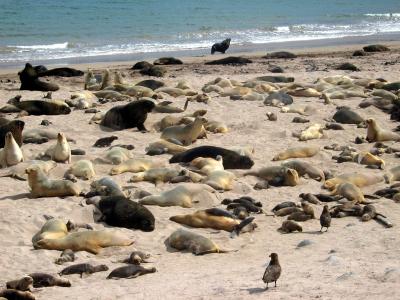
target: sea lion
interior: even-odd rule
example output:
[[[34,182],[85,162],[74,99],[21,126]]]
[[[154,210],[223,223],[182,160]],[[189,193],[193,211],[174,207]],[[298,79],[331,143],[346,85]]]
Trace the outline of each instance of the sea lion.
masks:
[[[57,137],[57,141],[56,145],[52,146],[45,151],[44,156],[48,156],[49,157],[54,161],[56,162],[71,163],[71,150],[68,142],[66,138],[65,134],[60,132]]]
[[[281,217],[290,215],[295,212],[302,212],[302,211],[299,207],[295,206],[291,207],[284,207],[274,211],[274,214],[277,216]]]
[[[21,83],[20,90],[42,91],[55,91],[59,89],[58,85],[41,81],[37,78],[39,77],[37,72],[30,63],[26,63],[24,69],[18,73]]]
[[[34,165],[26,169],[26,174],[28,174],[28,183],[31,189],[31,195],[33,198],[44,197],[56,197],[75,196],[79,195],[81,191],[79,186],[72,182],[67,180],[53,180],[49,179],[43,171],[37,166]]]
[[[272,161],[285,160],[291,158],[302,158],[311,157],[317,154],[320,150],[318,146],[303,146],[301,147],[297,147],[289,148],[284,151],[279,153],[275,156],[273,157]]]
[[[296,203],[295,203],[291,201],[286,201],[281,203],[280,203],[275,206],[271,211],[274,212],[279,210],[283,208],[291,207],[295,207],[297,206]]]
[[[75,256],[74,252],[70,249],[66,249],[61,253],[60,257],[55,260],[55,263],[59,265],[61,265],[67,262],[74,262],[75,260]]]
[[[28,291],[20,291],[12,289],[3,289],[5,290],[0,290],[0,295],[1,299],[14,300],[36,300],[35,295]]]
[[[305,201],[306,201],[313,204],[319,205],[320,203],[320,202],[316,196],[310,193],[302,193],[298,196],[301,198]]]
[[[308,203],[304,201],[302,201],[301,204],[301,206],[305,214],[309,215],[313,218],[311,219],[315,219],[315,215],[313,207]]]
[[[129,258],[125,259],[122,261],[121,262],[130,264],[139,265],[142,263],[148,263],[147,259],[150,258],[150,254],[142,252],[143,251],[134,251],[130,254]]]
[[[37,243],[39,240],[46,239],[54,239],[61,238],[67,235],[68,234],[68,230],[66,225],[64,221],[63,221],[59,219],[53,218],[46,221],[46,222],[39,231],[32,238],[32,243],[34,248],[36,249],[38,248]]]
[[[207,174],[207,177],[202,180],[202,182],[208,185],[217,190],[228,191],[233,189],[233,181],[235,180],[236,176],[232,173],[228,171],[224,170],[215,170]]]
[[[67,67],[53,68],[54,69],[39,71],[35,66],[35,70],[39,73],[38,74],[39,77],[50,76],[69,77],[83,76],[84,74],[84,72],[79,70]]]
[[[157,77],[163,77],[167,73],[167,69],[164,67],[159,65],[157,66],[151,65],[151,66],[143,68],[140,70],[140,74],[145,75]]]
[[[182,215],[178,215],[168,218],[172,221],[189,226],[197,228],[210,228],[218,230],[224,230],[230,232],[236,231],[238,227],[240,227],[241,222],[232,214],[224,210],[216,208],[211,208],[213,209],[199,210],[192,214]]]
[[[373,44],[375,45],[370,45],[363,47],[363,50],[366,52],[382,52],[389,51],[391,50],[387,47],[383,45],[377,44]]]
[[[290,233],[295,231],[302,232],[302,228],[300,224],[295,221],[291,220],[286,220],[282,223],[281,227],[277,230],[279,230],[286,233]]]
[[[110,175],[115,175],[127,172],[137,173],[138,172],[143,172],[148,170],[152,168],[159,167],[162,165],[160,164],[148,159],[134,158],[125,161],[118,165],[113,167],[110,171]]]
[[[100,124],[103,126],[116,130],[122,130],[130,128],[136,128],[140,131],[147,131],[144,124],[147,118],[147,114],[152,111],[155,105],[152,101],[148,100],[136,100],[138,101],[133,101],[125,105],[117,106],[110,109],[105,115],[103,119]]]
[[[155,227],[155,219],[152,213],[147,208],[140,204],[130,200],[122,196],[110,196],[108,197],[103,197],[96,205],[103,215],[101,219],[109,225],[113,226],[137,229],[147,232],[153,231]]]
[[[289,215],[287,219],[287,220],[291,220],[299,222],[304,222],[309,220],[312,219],[312,216],[308,214],[307,214],[303,211],[299,211],[301,212],[294,212]]]
[[[77,264],[69,266],[65,268],[58,273],[61,276],[65,275],[80,274],[81,279],[84,273],[88,275],[91,274],[98,272],[107,271],[110,269],[105,265],[100,265],[94,266],[90,264],[86,263],[81,263],[83,264]]]
[[[69,280],[62,278],[56,277],[52,275],[44,273],[32,273],[27,276],[30,276],[33,280],[33,288],[50,287],[54,286],[65,287],[71,287],[71,284]]]
[[[400,180],[400,166],[398,166],[391,168],[384,176],[385,182],[388,183],[393,183],[391,182]]]
[[[152,64],[146,61],[140,61],[136,63],[132,66],[132,68],[130,69],[135,70],[140,70],[144,68],[148,68],[148,67],[152,66]]]
[[[24,144],[25,143],[31,142],[41,141],[41,143],[46,142],[49,140],[58,139],[58,132],[53,130],[47,129],[29,129],[24,131],[22,135]],[[68,136],[66,136],[67,141],[71,142],[75,142],[76,141]]]
[[[245,65],[252,62],[253,61],[247,58],[234,56],[230,56],[225,58],[209,61],[208,61],[203,64],[208,65]]]
[[[104,159],[100,158],[96,159],[96,161],[104,162],[106,163],[110,163],[114,165],[118,165],[132,158],[132,153],[127,149],[123,147],[115,146],[114,146],[107,151]]]
[[[400,135],[397,134],[388,130],[382,129],[373,118],[370,118],[366,120],[367,126],[367,141],[371,143],[372,142],[393,141],[399,141],[400,139]]]
[[[309,163],[304,161],[294,160],[286,162],[284,164],[283,162],[282,166],[296,170],[299,176],[302,176],[307,175],[311,178],[320,181],[324,181],[325,179],[324,171],[313,166]]]
[[[195,121],[191,124],[183,126],[172,126],[164,129],[161,135],[161,139],[167,140],[174,143],[185,146],[191,145],[199,136],[203,127],[203,125],[207,123],[206,119],[202,117],[196,117]]]
[[[180,116],[168,115],[160,120],[160,122],[155,126],[159,127],[158,129],[162,131],[163,130],[168,127],[184,124],[188,124],[192,122],[188,122],[192,117],[196,117],[205,115],[207,112],[207,110],[198,110],[194,112],[195,113],[184,115],[186,116]]]
[[[116,136],[108,136],[110,137],[106,137],[98,139],[93,146],[94,147],[101,147],[99,148],[105,147],[109,147],[113,141],[118,139],[118,137]]]
[[[186,147],[182,146],[169,142],[165,140],[160,140],[150,144],[145,148],[146,154],[151,156],[156,155],[160,155],[166,153],[172,154],[176,154],[184,152],[189,149]]]
[[[205,125],[205,129],[210,132],[215,133],[225,133],[229,131],[229,130],[226,124],[222,122],[216,121],[208,121]]]
[[[328,205],[324,205],[323,210],[320,217],[320,223],[321,227],[320,232],[322,232],[323,227],[324,227],[328,228],[325,230],[327,231],[331,224],[331,216],[329,210]]]
[[[90,186],[91,186],[91,190],[90,194],[94,196],[96,195],[107,196],[126,196],[121,187],[114,181],[109,177],[104,177],[100,179],[92,182]]]
[[[299,184],[299,176],[296,170],[280,166],[272,166],[270,167],[265,167],[261,168],[257,171],[251,171],[244,173],[244,176],[249,175],[255,176],[261,178],[270,182],[276,182],[283,185],[288,186],[295,186]]]
[[[20,279],[9,281],[6,284],[6,288],[8,289],[12,289],[22,291],[31,291],[33,288],[33,281],[32,277],[28,276],[25,276]]]
[[[157,59],[152,63],[155,65],[179,65],[184,63],[179,59],[172,57],[162,57]]]
[[[330,190],[334,189],[338,184],[346,182],[352,183],[359,187],[362,187],[376,184],[377,183],[381,182],[384,180],[384,176],[372,174],[356,173],[345,173],[327,180],[324,182],[323,187]]]
[[[139,265],[127,265],[129,266],[125,266],[114,269],[108,276],[107,279],[114,279],[127,278],[127,279],[131,278],[135,278],[139,276],[147,274],[156,272],[156,268],[152,267],[154,268],[147,269]]]
[[[262,58],[273,59],[292,59],[297,57],[297,55],[293,53],[286,51],[276,51],[278,52],[273,52],[269,53],[265,56]]]
[[[333,116],[332,118],[337,122],[343,124],[359,124],[363,122],[364,120],[361,116],[349,108],[347,107],[340,107]]]
[[[211,54],[214,54],[216,52],[225,53],[228,48],[229,48],[231,40],[232,39],[228,38],[222,41],[223,42],[213,44],[211,48]]]
[[[315,139],[319,139],[323,137],[324,135],[323,131],[324,127],[323,125],[319,124],[314,124],[309,126],[304,130],[299,133],[301,134],[295,133],[292,135],[299,138],[299,141],[305,141]]]
[[[379,215],[383,216],[382,215],[376,212],[376,208],[373,205],[370,204],[366,205],[363,208],[361,219],[363,222],[370,221],[370,220],[375,218],[378,214]]]
[[[192,184],[188,183],[186,184],[182,184],[170,190],[165,191],[158,195],[153,195],[147,196],[139,200],[139,203],[145,205],[156,205],[164,207],[167,206],[179,206],[189,208],[193,206],[192,200],[199,194],[203,192],[215,192],[212,188],[207,185],[197,184]]]
[[[89,180],[95,176],[95,171],[92,162],[89,160],[80,160],[74,163],[73,163],[66,173],[67,175],[72,174],[72,175],[85,180]]]
[[[8,101],[9,104],[13,105],[22,111],[27,113],[29,115],[65,115],[70,113],[71,109],[64,101],[58,100],[29,100],[21,101],[21,98],[14,98]]]
[[[143,80],[135,84],[138,86],[141,86],[149,88],[154,91],[155,90],[161,87],[165,86],[165,83],[161,81],[152,79],[146,79],[148,80]]]
[[[202,255],[212,253],[225,253],[231,251],[219,249],[221,248],[211,240],[199,234],[189,231],[183,229],[179,229],[175,231],[167,238],[166,243],[169,246],[178,250],[188,250],[196,255]]]
[[[114,231],[102,230],[104,231],[85,231],[75,232],[71,233],[64,237],[56,239],[43,239],[37,242],[38,248],[52,250],[63,250],[70,249],[74,251],[86,251],[94,254],[98,254],[102,248],[106,247],[117,246],[128,246],[132,244],[133,240],[125,236],[121,235]]]
[[[222,156],[218,155],[215,159],[208,157],[207,158],[199,157],[196,158],[190,162],[190,165],[198,169],[202,174],[206,174],[207,175],[212,172],[218,170],[224,170],[223,161]]]
[[[139,172],[134,174],[129,181],[131,182],[135,182],[146,181],[153,182],[156,186],[164,182],[169,182],[178,176],[186,174],[184,170],[179,170],[167,168],[154,168],[143,172]]]
[[[16,165],[19,163],[24,161],[24,160],[23,154],[19,146],[16,142],[11,132],[7,132],[6,136],[5,137],[5,143],[4,148],[0,150],[0,164],[3,168],[11,166]]]
[[[16,142],[19,146],[22,146],[22,133],[24,128],[25,122],[18,120],[7,121],[1,125],[0,126],[0,148],[4,148],[5,144],[5,137],[8,132],[11,132]]]
[[[222,156],[224,169],[250,169],[254,164],[253,160],[249,156],[241,155],[234,151],[219,147],[211,146],[199,146],[201,147],[196,147],[175,155],[168,161],[171,163],[185,162],[187,163],[198,157],[210,157],[215,159],[218,155]]]
[[[279,262],[277,253],[272,253],[270,254],[271,260],[269,264],[266,269],[262,278],[263,282],[267,284],[266,289],[267,291],[268,287],[268,283],[275,282],[275,288],[276,286],[276,282],[279,278],[281,274],[282,269]]]

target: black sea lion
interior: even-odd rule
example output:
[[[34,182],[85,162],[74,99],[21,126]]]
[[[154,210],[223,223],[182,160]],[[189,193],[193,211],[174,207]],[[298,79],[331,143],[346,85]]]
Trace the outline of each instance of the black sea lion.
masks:
[[[33,286],[34,288],[47,287],[55,286],[66,287],[71,287],[71,284],[68,279],[58,278],[52,275],[44,273],[33,273],[28,275],[29,276],[33,279]]]
[[[55,84],[41,81],[38,78],[38,74],[37,72],[30,63],[26,63],[25,68],[21,71],[18,73],[21,83],[20,90],[44,91],[55,91],[59,89],[59,86]]]
[[[346,107],[341,107],[333,116],[333,118],[336,122],[344,124],[359,124],[365,120],[357,113],[351,110],[350,108]]]
[[[172,57],[163,57],[158,59],[153,62],[154,65],[174,65],[183,64],[183,62],[179,59]]]
[[[107,278],[108,279],[131,278],[134,278],[143,275],[156,272],[156,268],[150,268],[148,269],[143,267],[139,265],[129,265],[127,266],[120,267],[116,269],[115,269],[111,272]]]
[[[206,62],[205,65],[225,65],[229,64],[234,65],[245,65],[252,62],[251,60],[246,58],[233,56],[229,56],[231,57],[228,57],[216,60]]]
[[[60,68],[56,68],[48,70],[38,71],[38,75],[39,77],[48,76],[53,76],[68,77],[83,76],[84,74],[84,72],[76,69],[66,67],[62,67]],[[36,67],[35,68],[37,71]]]
[[[274,52],[270,53],[263,57],[263,58],[272,59],[290,59],[298,57],[294,54],[290,52],[284,51],[276,51],[278,52]]]
[[[0,295],[1,299],[16,300],[34,300],[36,299],[34,295],[31,292],[27,291],[20,291],[12,289],[6,289],[0,291]]]
[[[147,118],[147,114],[152,111],[155,105],[152,101],[148,100],[138,100],[129,103],[125,105],[117,106],[110,109],[105,115],[100,125],[116,130],[122,130],[137,127],[141,131],[147,131],[143,124]]]
[[[201,146],[199,147],[193,148],[181,153],[173,155],[169,162],[172,163],[177,163],[182,162],[187,163],[198,157],[210,157],[216,159],[220,155],[223,159],[223,164],[225,169],[250,169],[254,164],[253,160],[247,156],[241,155],[234,151],[214,146]]]
[[[84,274],[92,274],[98,272],[104,271],[108,271],[109,269],[106,265],[102,265],[94,266],[90,264],[86,263],[81,263],[83,264],[77,264],[69,266],[65,268],[60,272],[59,273],[60,276],[65,275],[80,274],[81,279],[83,275]]]
[[[214,54],[216,52],[225,53],[229,47],[230,45],[231,39],[229,38],[222,41],[223,42],[213,44],[211,48],[211,54]]]
[[[99,201],[98,207],[103,214],[103,220],[108,224],[112,226],[139,229],[146,232],[153,231],[155,227],[155,219],[152,213],[147,208],[142,205],[127,199],[127,198],[120,196],[111,196],[109,197],[105,197]]]

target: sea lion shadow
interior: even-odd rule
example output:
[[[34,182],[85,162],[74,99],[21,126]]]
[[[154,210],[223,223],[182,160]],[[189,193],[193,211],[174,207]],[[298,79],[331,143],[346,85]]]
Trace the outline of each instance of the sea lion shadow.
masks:
[[[99,129],[104,132],[116,132],[121,130],[116,130],[111,128],[100,125],[99,124]]]
[[[250,293],[248,294],[256,294],[260,293],[265,292],[265,288],[261,288],[257,287],[258,288],[249,288],[244,290],[246,290]]]
[[[2,90],[11,91],[20,91],[20,88],[5,88]]]
[[[11,195],[13,196],[8,196],[8,195],[1,198],[0,197],[0,201],[3,200],[21,200],[25,198],[34,199],[32,198],[30,193],[20,193],[22,194]]]

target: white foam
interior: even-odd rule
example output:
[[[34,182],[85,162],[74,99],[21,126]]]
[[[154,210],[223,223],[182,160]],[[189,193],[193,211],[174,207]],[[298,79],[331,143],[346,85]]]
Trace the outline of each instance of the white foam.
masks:
[[[37,45],[19,46],[7,46],[10,47],[22,49],[59,49],[66,49],[68,46],[68,42],[64,42],[66,43],[60,43],[45,45]]]

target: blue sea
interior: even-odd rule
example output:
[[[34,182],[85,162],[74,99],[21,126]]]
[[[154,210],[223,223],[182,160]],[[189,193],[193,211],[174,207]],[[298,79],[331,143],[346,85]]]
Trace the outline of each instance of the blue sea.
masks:
[[[193,50],[204,54],[208,53],[211,45],[228,37],[232,38],[231,47],[297,41],[332,39],[355,36],[386,35],[400,32],[400,0],[245,0],[141,0],[0,0],[0,65],[19,65],[27,61],[38,61],[80,59],[106,56],[111,57],[136,54],[137,59],[150,53]]]

